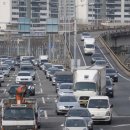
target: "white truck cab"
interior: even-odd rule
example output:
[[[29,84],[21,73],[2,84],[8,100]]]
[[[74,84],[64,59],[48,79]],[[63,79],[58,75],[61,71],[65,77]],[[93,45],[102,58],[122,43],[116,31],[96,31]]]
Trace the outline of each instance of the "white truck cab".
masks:
[[[93,121],[104,121],[109,123],[107,124],[111,124],[112,118],[112,107],[114,106],[110,104],[109,97],[107,96],[92,96],[94,97],[90,97],[88,101],[87,107],[92,116]]]
[[[93,37],[84,39],[84,52],[85,56],[87,54],[94,54],[95,52],[95,38],[91,38]]]

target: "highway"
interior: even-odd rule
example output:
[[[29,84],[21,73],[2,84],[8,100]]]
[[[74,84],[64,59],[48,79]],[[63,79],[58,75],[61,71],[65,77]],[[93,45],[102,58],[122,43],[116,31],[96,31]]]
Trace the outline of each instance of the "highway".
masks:
[[[94,126],[94,130],[130,130],[130,85],[130,81],[129,77],[122,72],[115,64],[112,60],[108,53],[106,53],[105,48],[102,47],[100,43],[97,43],[97,52],[101,51],[105,56],[109,62],[110,64],[110,66],[114,67],[119,73],[119,82],[115,84],[114,89],[115,94],[114,98],[111,98],[111,101],[114,106],[113,109],[113,120],[111,125],[103,124],[104,123],[96,124]],[[55,86],[52,86],[51,82],[48,80],[46,78],[43,72],[37,68],[36,73],[36,80],[33,82],[37,85],[35,86],[36,90],[36,94],[35,98],[37,99],[38,103],[39,110],[41,114],[41,126],[40,130],[62,130],[61,124],[63,123],[65,119],[64,115],[57,115],[55,111],[56,110],[55,103],[56,95],[57,97],[55,90]],[[15,83],[15,78],[18,71],[18,68],[15,72],[11,72],[10,77],[6,77],[5,81],[0,89],[0,99],[8,97],[8,93],[7,92],[11,84]],[[90,65],[91,56],[85,56],[81,54],[80,54],[79,50],[80,47],[82,54],[83,52],[83,42],[80,41],[80,37],[78,34],[78,38],[77,42],[79,43],[79,48],[77,46],[77,58],[80,58],[81,60],[81,65],[84,65],[84,61],[86,65]],[[92,33],[92,36],[96,37],[97,35],[97,33]]]

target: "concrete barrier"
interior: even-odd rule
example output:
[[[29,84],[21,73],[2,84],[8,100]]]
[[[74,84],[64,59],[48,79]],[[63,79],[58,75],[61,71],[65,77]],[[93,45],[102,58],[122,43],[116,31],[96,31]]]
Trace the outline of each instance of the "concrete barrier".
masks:
[[[127,68],[115,54],[110,48],[105,40],[100,36],[96,39],[103,45],[103,48],[104,46],[106,50],[110,55],[111,57],[119,68],[124,72],[125,72],[126,75],[130,76],[130,69]]]

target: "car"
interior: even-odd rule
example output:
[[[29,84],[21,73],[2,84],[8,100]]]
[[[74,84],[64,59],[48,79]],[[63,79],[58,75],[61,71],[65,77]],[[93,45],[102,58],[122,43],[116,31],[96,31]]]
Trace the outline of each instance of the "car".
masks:
[[[102,66],[106,66],[108,69],[109,65],[106,61],[107,60],[96,60],[94,64],[95,65]]]
[[[114,97],[114,92],[113,85],[114,85],[111,78],[108,76],[106,76],[106,90],[105,95],[109,97]]]
[[[56,111],[57,115],[62,114],[66,114],[70,108],[75,107],[79,107],[80,106],[78,101],[77,101],[75,96],[72,94],[65,94],[67,95],[58,96],[56,102]]]
[[[45,75],[46,75],[47,71],[51,66],[52,68],[52,64],[50,63],[44,63],[42,66],[42,70],[43,70]]]
[[[110,77],[113,81],[114,82],[118,82],[118,75],[117,71],[113,68],[106,68],[106,76],[110,76]]]
[[[89,130],[93,130],[93,121],[91,117],[92,117],[88,109],[86,108],[80,107],[78,108],[70,108],[66,115],[64,116],[69,117],[83,117],[87,123],[88,128]]]
[[[8,92],[9,96],[11,97],[15,97],[16,95],[16,90],[19,86],[23,85],[23,83],[18,83],[20,84],[12,84],[9,89]],[[35,89],[36,88],[32,87],[32,91],[28,85],[27,86],[26,94],[24,95],[25,97],[34,96],[35,94]],[[30,84],[32,84],[31,81]],[[25,85],[26,84],[24,84],[24,85]],[[33,92],[33,93],[32,94],[32,92]]]
[[[31,75],[33,80],[35,80],[36,75],[35,77],[36,74],[35,69],[33,66],[34,65],[21,65],[20,67],[20,71],[26,71],[30,72]]]
[[[82,33],[81,34],[81,41],[84,41],[85,38],[90,38],[91,37],[89,33],[88,32],[84,32]]]
[[[22,71],[18,72],[18,73],[16,77],[16,83],[25,82],[32,82],[32,80],[33,80],[30,72],[26,71]]]
[[[92,120],[95,122],[108,122],[106,123],[111,124],[112,118],[112,110],[113,104],[110,103],[110,100],[108,96],[91,96],[88,101],[87,105],[87,109],[88,109],[92,116]]]
[[[61,70],[55,67],[51,67],[47,69],[46,73],[46,77],[48,80],[48,77],[51,82],[52,78],[56,72],[62,71]]]
[[[57,68],[61,70],[61,71],[65,71],[65,69],[63,65],[54,64],[53,66],[52,64],[52,66]]]
[[[55,82],[56,92],[58,87],[61,83],[73,83],[73,73],[68,71],[62,71],[60,72],[56,72],[55,75]]]
[[[102,54],[100,53],[94,53],[91,58],[91,62],[92,64],[95,63],[96,59],[96,57],[102,57],[103,58]]]
[[[67,117],[65,120],[64,124],[60,125],[63,127],[63,130],[88,130],[88,127],[86,126],[88,126],[84,118],[82,117]]]
[[[61,83],[57,89],[58,96],[63,95],[70,93],[74,94],[73,93],[73,83]]]
[[[9,77],[10,69],[6,66],[2,65],[0,68],[1,71],[2,69],[4,76],[5,76]]]
[[[4,76],[5,78],[3,71],[0,71],[0,82],[4,82]]]
[[[8,64],[10,66],[10,70],[11,70],[15,71],[15,67],[14,60],[5,60],[3,64]]]

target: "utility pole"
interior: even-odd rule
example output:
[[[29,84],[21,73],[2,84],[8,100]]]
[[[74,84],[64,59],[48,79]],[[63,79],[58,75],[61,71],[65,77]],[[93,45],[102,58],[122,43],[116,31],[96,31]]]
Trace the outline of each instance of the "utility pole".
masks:
[[[77,55],[76,51],[77,39],[76,41],[77,35],[77,26],[76,13],[76,1],[74,1],[74,70],[77,66]]]

